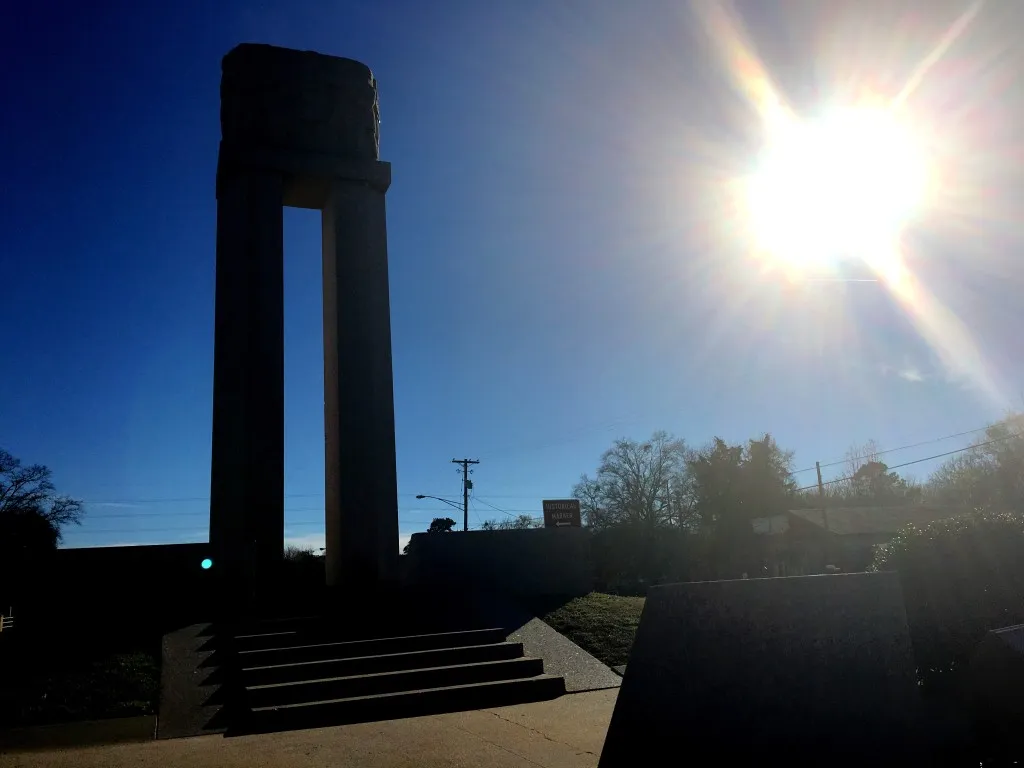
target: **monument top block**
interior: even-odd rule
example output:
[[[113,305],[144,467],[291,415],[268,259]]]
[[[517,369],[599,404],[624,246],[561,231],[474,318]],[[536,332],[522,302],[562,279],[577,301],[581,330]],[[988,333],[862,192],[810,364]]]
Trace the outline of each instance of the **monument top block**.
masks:
[[[261,44],[240,44],[222,59],[221,100],[222,143],[238,150],[284,150],[336,157],[367,160],[379,160],[379,112],[376,82],[369,67],[355,60]]]

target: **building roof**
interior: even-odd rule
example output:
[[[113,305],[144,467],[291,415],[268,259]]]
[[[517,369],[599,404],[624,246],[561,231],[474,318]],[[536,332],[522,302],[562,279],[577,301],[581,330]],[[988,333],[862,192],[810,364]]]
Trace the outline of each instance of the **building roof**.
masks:
[[[764,535],[779,535],[786,532],[789,528],[789,516],[784,514],[767,517],[755,518],[750,521],[755,534]]]
[[[827,531],[839,535],[876,534],[895,534],[899,529],[908,524],[921,525],[966,514],[968,510],[956,507],[943,507],[931,505],[914,505],[893,507],[858,507],[828,508],[824,517],[821,509],[802,509],[790,510],[789,514],[825,529],[825,519],[827,515]]]

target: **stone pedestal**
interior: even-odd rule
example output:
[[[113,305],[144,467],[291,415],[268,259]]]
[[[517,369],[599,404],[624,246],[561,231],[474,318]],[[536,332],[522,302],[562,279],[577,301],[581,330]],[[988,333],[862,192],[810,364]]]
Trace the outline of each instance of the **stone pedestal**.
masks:
[[[283,265],[282,205],[323,210],[327,571],[329,584],[376,582],[390,577],[397,563],[397,493],[385,208],[391,166],[378,160],[378,116],[376,83],[368,67],[352,60],[248,43],[235,48],[224,58],[221,91],[222,136],[217,179],[218,217],[214,411],[210,530],[215,565],[232,595],[251,594],[263,579],[272,579],[283,550]]]
[[[650,588],[599,763],[602,768],[637,765],[640,754],[675,755],[684,750],[723,765],[849,766],[908,765],[922,757],[921,711],[913,655],[898,576],[892,572],[674,584]]]

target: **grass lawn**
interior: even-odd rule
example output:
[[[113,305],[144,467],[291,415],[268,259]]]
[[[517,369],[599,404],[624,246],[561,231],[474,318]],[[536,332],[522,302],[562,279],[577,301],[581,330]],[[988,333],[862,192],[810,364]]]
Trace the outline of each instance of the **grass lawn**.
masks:
[[[545,622],[610,667],[627,663],[645,600],[643,597],[624,597],[594,592],[572,600],[542,617]]]

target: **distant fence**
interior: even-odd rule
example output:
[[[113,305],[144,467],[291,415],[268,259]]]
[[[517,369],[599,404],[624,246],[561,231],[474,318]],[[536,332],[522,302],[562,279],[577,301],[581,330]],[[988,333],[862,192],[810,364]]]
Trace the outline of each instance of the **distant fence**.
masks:
[[[13,609],[9,609],[8,615],[0,614],[0,632],[13,628],[14,620],[13,614]]]

